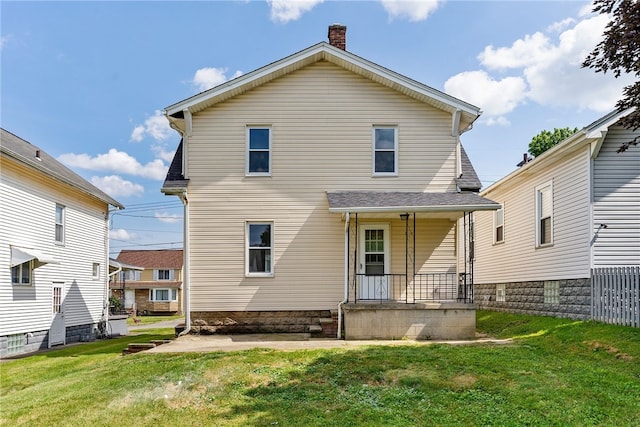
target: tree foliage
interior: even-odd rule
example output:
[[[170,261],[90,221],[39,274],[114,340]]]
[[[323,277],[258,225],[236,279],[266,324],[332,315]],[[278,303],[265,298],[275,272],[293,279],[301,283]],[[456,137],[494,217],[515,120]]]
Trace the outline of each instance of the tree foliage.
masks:
[[[604,38],[586,58],[581,66],[593,69],[597,72],[612,72],[617,79],[622,73],[635,75],[636,82],[623,88],[623,98],[618,101],[616,105],[618,111],[623,111],[633,107],[637,107],[634,112],[621,119],[620,124],[628,129],[635,130],[640,129],[640,0],[595,0],[593,12],[610,15],[612,19],[605,28]],[[630,141],[624,142],[618,150],[619,153],[625,151],[632,145],[637,145],[640,137],[636,137]]]
[[[568,127],[563,128],[554,128],[553,132],[546,130],[541,131],[540,133],[533,137],[529,145],[529,152],[532,156],[536,157],[543,153],[565,139],[577,132],[578,128],[572,129]]]

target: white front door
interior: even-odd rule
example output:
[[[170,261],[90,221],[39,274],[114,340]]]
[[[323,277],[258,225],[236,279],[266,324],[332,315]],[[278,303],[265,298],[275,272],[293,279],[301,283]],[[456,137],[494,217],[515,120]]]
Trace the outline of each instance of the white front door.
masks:
[[[64,315],[64,283],[58,283],[54,282],[52,289],[52,320],[49,335],[49,347],[60,344],[66,344],[66,333]]]
[[[358,298],[365,300],[389,300],[389,276],[386,276],[390,273],[389,264],[389,224],[362,224],[360,230],[360,240],[359,244],[360,252],[359,268],[360,278],[359,294]]]
[[[132,309],[135,301],[135,290],[131,289],[125,289],[125,299],[124,303],[125,309]]]

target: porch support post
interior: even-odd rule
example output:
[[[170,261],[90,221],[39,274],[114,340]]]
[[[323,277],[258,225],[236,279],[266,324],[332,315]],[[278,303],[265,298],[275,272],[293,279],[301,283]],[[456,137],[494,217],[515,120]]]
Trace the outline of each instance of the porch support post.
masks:
[[[409,281],[408,270],[408,230],[409,218],[407,213],[407,217],[405,221],[405,295],[408,295],[408,285]],[[408,296],[405,296],[405,303],[408,303]]]
[[[359,264],[358,255],[359,234],[358,233],[358,214],[356,211],[355,216],[355,231],[354,254],[354,293],[353,291],[354,297],[354,303],[357,303],[358,297],[357,291],[358,275],[359,270],[358,265]]]
[[[413,245],[412,270],[413,274],[412,276],[412,280],[414,280],[413,291],[413,301],[415,304],[415,290],[416,286],[415,282],[416,270],[416,232],[417,234],[416,225],[416,214],[417,213],[413,212]]]

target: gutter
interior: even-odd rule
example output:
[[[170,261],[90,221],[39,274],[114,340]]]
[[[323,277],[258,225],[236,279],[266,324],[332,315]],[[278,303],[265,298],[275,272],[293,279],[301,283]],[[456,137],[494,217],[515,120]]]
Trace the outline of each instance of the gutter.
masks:
[[[187,195],[186,196],[186,190],[179,195],[180,199],[183,203],[184,208],[183,233],[183,294],[183,303],[185,315],[185,329],[178,335],[181,336],[185,335],[190,332],[191,328],[190,301],[190,269],[189,232],[188,234],[189,226],[189,209]]]
[[[345,264],[344,269],[345,273],[344,277],[344,297],[342,301],[338,304],[338,318],[337,339],[341,339],[342,321],[342,305],[346,303],[348,299],[348,283],[349,261],[349,240],[350,218],[350,214],[351,213],[347,212],[345,218]]]

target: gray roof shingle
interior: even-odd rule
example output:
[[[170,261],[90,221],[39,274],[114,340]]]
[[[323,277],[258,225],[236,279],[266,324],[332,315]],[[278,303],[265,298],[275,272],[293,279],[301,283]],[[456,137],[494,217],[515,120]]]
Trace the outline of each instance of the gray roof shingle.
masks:
[[[101,201],[120,209],[124,209],[123,205],[62,164],[43,150],[36,146],[4,129],[0,129],[0,153],[4,156],[6,155],[27,166],[75,188],[80,191]],[[39,158],[36,157],[36,151],[39,151]]]
[[[461,191],[466,191],[479,192],[482,186],[481,182],[467,154],[462,145],[460,145],[461,162],[462,172],[461,176],[457,180],[457,184]]]
[[[332,191],[327,193],[329,204],[329,210],[333,212],[383,212],[406,211],[430,212],[457,211],[496,210],[500,205],[490,200],[473,193],[438,193],[416,192],[389,192],[367,191]]]

